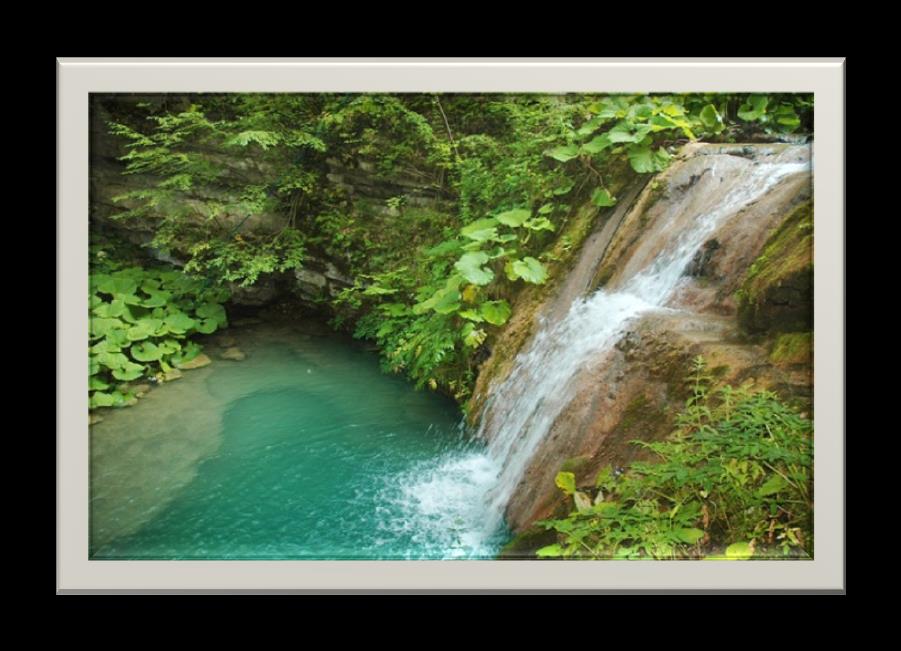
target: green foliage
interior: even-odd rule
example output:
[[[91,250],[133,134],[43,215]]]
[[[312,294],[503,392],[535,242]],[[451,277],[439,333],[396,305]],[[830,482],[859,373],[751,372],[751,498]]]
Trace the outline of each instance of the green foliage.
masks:
[[[508,277],[512,280],[520,278],[530,283],[537,284],[543,284],[547,279],[547,271],[540,261],[532,257],[528,256],[520,260],[513,260],[507,268]]]
[[[664,170],[679,145],[695,139],[731,140],[755,129],[779,134],[811,127],[812,97],[797,95],[696,94],[684,95],[525,95],[327,94],[172,95],[116,113],[110,129],[127,143],[126,171],[140,187],[118,198],[123,208],[117,219],[136,219],[153,230],[152,248],[186,260],[185,271],[221,282],[251,285],[265,275],[299,269],[310,256],[329,259],[354,280],[353,286],[323,303],[334,315],[334,323],[379,343],[385,367],[462,399],[470,392],[477,359],[483,358],[498,330],[512,315],[506,312],[523,286],[547,283],[559,252],[574,248],[563,227],[588,196],[600,210],[613,206],[630,172],[645,174]],[[409,188],[411,179],[422,191],[457,204],[456,213],[423,208],[405,194],[376,199],[355,195],[329,175],[336,164]],[[97,308],[91,333],[106,337],[133,307],[166,310],[176,298],[165,288],[149,293],[126,284],[111,288],[116,298]],[[147,325],[131,324],[121,334],[145,365],[166,362],[175,352],[150,360],[158,341]],[[218,317],[185,311],[186,319],[159,317],[172,334],[210,333],[217,327]],[[122,377],[135,373],[132,367],[117,370]]]
[[[228,292],[205,281],[168,268],[117,267],[115,263],[107,261],[102,272],[92,273],[89,280],[89,402],[90,408],[122,406],[130,403],[133,397],[126,385],[120,390],[112,390],[116,384],[154,376],[160,379],[176,364],[190,359],[200,353],[200,347],[187,339],[194,333],[208,334],[228,324],[222,303],[228,298]]]
[[[584,121],[578,128],[570,126],[564,136],[571,144],[548,148],[544,155],[564,163],[577,158],[585,169],[591,171],[601,185],[594,193],[593,202],[599,207],[607,207],[616,203],[608,189],[604,187],[604,175],[599,171],[611,160],[625,154],[635,172],[642,173],[658,172],[665,169],[671,157],[667,147],[676,143],[679,138],[696,139],[696,133],[719,133],[721,124],[707,109],[703,116],[690,114],[684,104],[685,96],[611,96],[586,103],[583,109]]]
[[[120,219],[142,218],[155,223],[152,246],[163,251],[176,249],[189,255],[187,270],[249,285],[262,273],[293,268],[302,263],[305,239],[294,226],[298,207],[318,202],[319,172],[297,166],[297,161],[314,160],[326,150],[325,142],[314,133],[319,127],[313,98],[296,95],[237,95],[205,97],[176,111],[144,117],[149,124],[130,126],[118,121],[110,124],[112,133],[127,140],[126,173],[154,180],[145,187],[116,197],[127,208],[116,216]],[[241,229],[249,218],[267,214],[288,216],[279,229]]]
[[[519,280],[535,284],[545,283],[548,270],[532,256],[516,257],[528,250],[533,233],[550,229],[543,218],[533,218],[531,210],[516,208],[476,220],[458,230],[456,236],[428,249],[425,256],[429,263],[426,269],[419,269],[419,278],[407,267],[391,272],[368,276],[341,293],[336,303],[364,313],[357,322],[355,337],[376,339],[383,352],[383,366],[393,372],[405,372],[420,386],[440,387],[461,400],[468,394],[474,374],[472,356],[489,338],[488,326],[503,326],[513,313],[509,303],[500,297],[506,285]]]
[[[594,205],[598,207],[607,207],[615,205],[616,200],[606,188],[596,188],[592,195],[591,200]]]
[[[798,114],[798,109],[803,110],[807,109],[812,105],[812,101],[803,96],[789,96],[782,100],[767,95],[755,94],[748,97],[739,108],[737,114],[739,118],[748,122],[756,122],[762,124],[768,133],[780,132],[785,133],[790,133],[798,129],[801,124],[801,119]]]
[[[635,441],[660,457],[656,463],[634,462],[621,474],[607,467],[600,471],[593,486],[579,491],[573,473],[559,472],[555,483],[565,494],[573,497],[574,510],[568,517],[539,523],[559,533],[560,542],[537,551],[539,557],[569,558],[660,559],[694,558],[727,559],[809,557],[812,553],[812,424],[779,401],[773,393],[725,386],[713,392],[703,358],[695,359],[689,379],[691,394],[677,420],[678,428],[666,441],[650,443]]]

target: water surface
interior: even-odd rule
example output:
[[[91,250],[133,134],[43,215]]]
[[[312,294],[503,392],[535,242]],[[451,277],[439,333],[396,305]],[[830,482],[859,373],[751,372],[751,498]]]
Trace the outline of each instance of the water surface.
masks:
[[[106,412],[103,421],[92,427],[91,557],[95,559],[295,559],[492,558],[506,535],[503,529],[484,531],[482,499],[497,477],[497,469],[459,427],[460,413],[455,404],[429,391],[416,391],[403,379],[381,373],[375,353],[364,351],[356,341],[334,335],[310,334],[295,326],[259,325],[229,330],[248,357],[240,362],[219,359],[216,345],[206,346],[214,364],[185,373],[183,378],[153,390],[134,407]]]

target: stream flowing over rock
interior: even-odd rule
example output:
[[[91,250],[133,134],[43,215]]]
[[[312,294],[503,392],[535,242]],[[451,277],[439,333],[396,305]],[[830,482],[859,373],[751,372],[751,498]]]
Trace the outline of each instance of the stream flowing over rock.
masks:
[[[778,334],[811,328],[812,261],[803,212],[810,213],[812,182],[810,145],[694,145],[687,146],[666,172],[623,193],[617,206],[598,218],[569,275],[561,276],[536,313],[531,335],[513,357],[504,343],[505,332],[484,365],[470,407],[498,473],[486,505],[486,531],[504,519],[517,532],[562,506],[553,478],[563,465],[575,472],[579,485],[591,484],[598,470],[607,465],[622,466],[641,455],[632,439],[655,440],[668,434],[687,394],[682,381],[691,358],[702,354],[720,380],[735,383],[754,381],[756,387],[774,389],[808,408],[811,402],[811,364],[772,361],[773,340]]]

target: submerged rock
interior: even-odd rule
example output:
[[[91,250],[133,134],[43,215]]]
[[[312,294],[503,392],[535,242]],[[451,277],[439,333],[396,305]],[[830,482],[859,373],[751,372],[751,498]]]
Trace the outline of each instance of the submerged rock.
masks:
[[[201,353],[190,360],[176,364],[176,368],[184,370],[197,369],[208,365],[212,363],[212,360],[205,354]]]
[[[246,354],[237,347],[230,347],[221,353],[220,356],[221,359],[236,361],[240,361],[246,359]]]
[[[223,334],[215,337],[215,343],[224,348],[235,346],[237,343],[236,339],[230,335]]]
[[[163,373],[162,382],[169,382],[183,377],[183,373],[178,368],[174,368],[164,374]]]

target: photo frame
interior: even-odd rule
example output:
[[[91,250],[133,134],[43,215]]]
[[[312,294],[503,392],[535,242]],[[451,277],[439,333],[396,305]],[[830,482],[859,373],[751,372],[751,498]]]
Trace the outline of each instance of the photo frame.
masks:
[[[244,592],[624,592],[797,591],[842,593],[845,586],[844,355],[844,59],[231,59],[95,59],[63,58],[57,59],[57,232],[58,240],[57,299],[58,374],[57,477],[57,593]],[[171,92],[577,92],[813,92],[816,100],[814,157],[816,218],[814,303],[815,333],[815,477],[817,545],[813,561],[703,562],[607,561],[602,562],[522,561],[88,561],[88,423],[84,413],[87,379],[83,347],[89,325],[84,317],[88,291],[88,97],[90,92]]]

